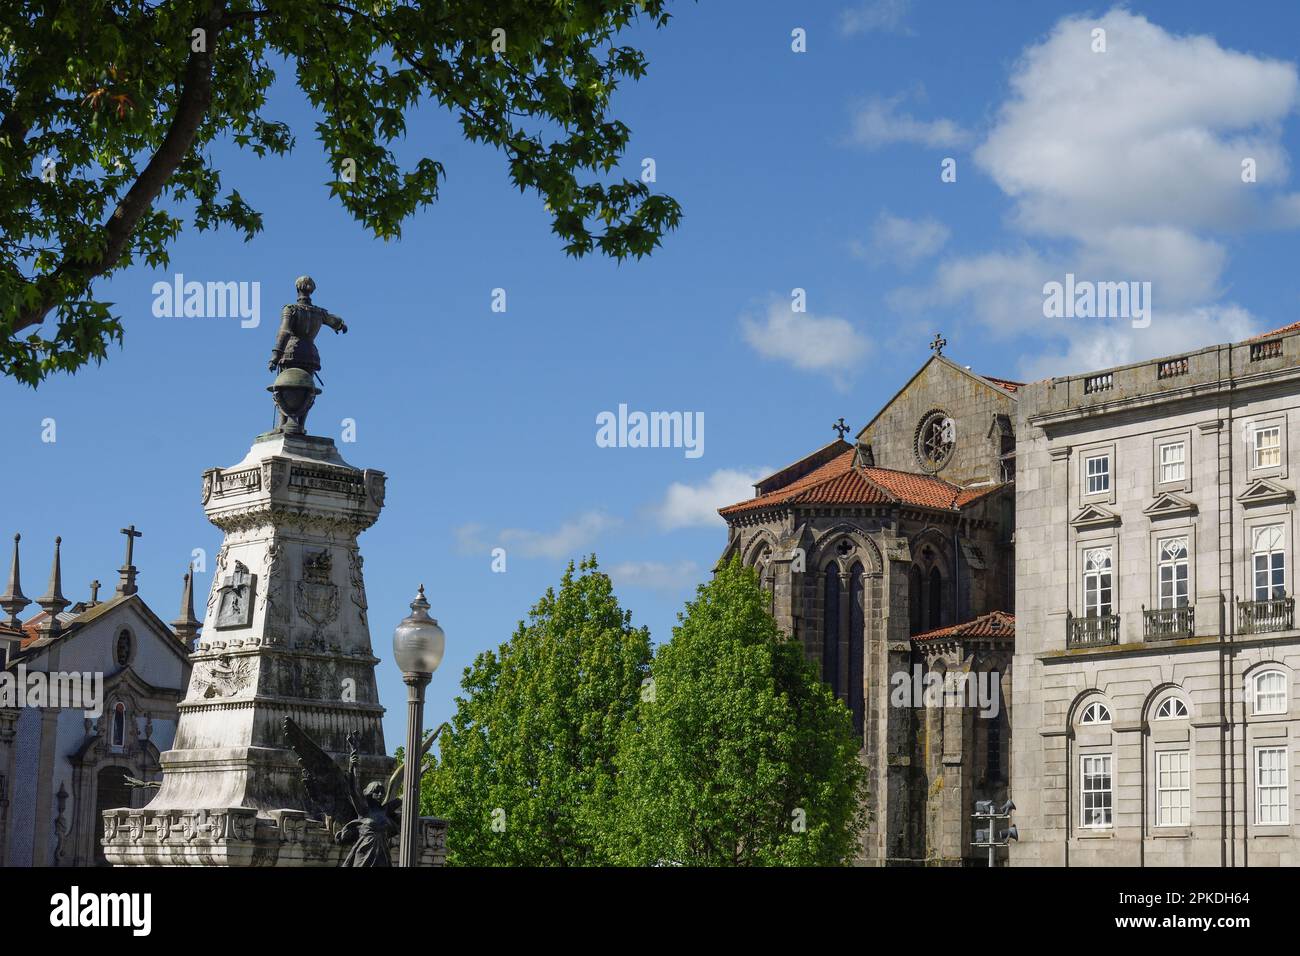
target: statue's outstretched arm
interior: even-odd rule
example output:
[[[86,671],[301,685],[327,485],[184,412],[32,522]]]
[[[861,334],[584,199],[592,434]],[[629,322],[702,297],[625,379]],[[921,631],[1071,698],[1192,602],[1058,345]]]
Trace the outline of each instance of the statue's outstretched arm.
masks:
[[[324,324],[328,326],[337,332],[346,333],[348,329],[347,325],[341,317],[327,312],[322,320]]]

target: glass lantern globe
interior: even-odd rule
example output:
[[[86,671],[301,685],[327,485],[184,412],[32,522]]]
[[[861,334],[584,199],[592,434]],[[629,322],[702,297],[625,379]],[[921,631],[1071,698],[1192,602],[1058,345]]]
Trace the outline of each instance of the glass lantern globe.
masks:
[[[428,615],[429,604],[425,597],[422,584],[415,599],[410,605],[412,613],[400,622],[394,633],[393,644],[394,658],[400,670],[405,674],[413,673],[432,674],[440,664],[445,650],[445,634],[437,621]]]

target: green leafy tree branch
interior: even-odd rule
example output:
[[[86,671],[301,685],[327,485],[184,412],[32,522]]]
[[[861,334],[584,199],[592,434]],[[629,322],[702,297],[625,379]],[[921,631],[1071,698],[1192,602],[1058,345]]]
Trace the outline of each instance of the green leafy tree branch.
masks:
[[[358,222],[380,239],[400,238],[403,220],[437,200],[444,175],[442,163],[425,155],[404,169],[391,150],[416,107],[431,101],[453,113],[466,139],[495,146],[506,156],[511,183],[542,198],[566,253],[580,257],[594,251],[618,259],[648,255],[681,220],[680,206],[639,180],[610,176],[629,141],[630,129],[610,113],[612,96],[622,81],[642,78],[648,66],[642,51],[617,43],[619,34],[638,20],[667,25],[666,0],[443,0],[336,3],[319,0],[0,0],[0,372],[34,386],[54,370],[74,371],[122,340],[123,326],[109,304],[93,297],[93,282],[138,262],[167,267],[168,248],[186,225],[177,212],[189,209],[197,230],[231,226],[249,240],[262,228],[261,217],[210,161],[208,146],[224,136],[261,156],[289,153],[296,139],[288,125],[265,115],[268,89],[285,63],[319,117],[314,129],[336,174],[329,191]]]

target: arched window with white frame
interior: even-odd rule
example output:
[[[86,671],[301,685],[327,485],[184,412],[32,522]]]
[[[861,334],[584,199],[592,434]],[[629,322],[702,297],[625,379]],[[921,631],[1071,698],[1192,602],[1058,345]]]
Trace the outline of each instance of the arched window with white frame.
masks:
[[[1287,691],[1287,676],[1282,670],[1268,669],[1255,674],[1251,680],[1251,685],[1253,700],[1253,713],[1258,715],[1283,714],[1288,712]]]
[[[1186,705],[1180,698],[1172,696],[1162,701],[1157,707],[1155,715],[1155,720],[1163,720],[1184,719],[1188,717],[1188,710]]]
[[[1107,724],[1111,722],[1111,713],[1106,704],[1100,701],[1095,701],[1086,705],[1082,712],[1080,724],[1085,726]]]

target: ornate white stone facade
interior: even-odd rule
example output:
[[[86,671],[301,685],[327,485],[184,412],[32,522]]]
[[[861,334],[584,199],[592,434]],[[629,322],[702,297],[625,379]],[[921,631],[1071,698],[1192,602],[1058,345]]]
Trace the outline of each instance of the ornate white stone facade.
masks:
[[[271,433],[258,438],[245,458],[230,468],[208,470],[203,477],[203,504],[208,519],[225,532],[205,613],[203,637],[191,658],[193,668],[173,749],[162,755],[163,787],[145,809],[106,812],[104,822],[109,858],[119,864],[334,866],[343,854],[321,822],[309,820],[297,760],[284,741],[281,721],[288,715],[330,755],[346,758],[350,733],[359,740],[359,776],[365,781],[386,779],[394,764],[385,747],[374,669],[358,535],[376,521],[384,502],[384,473],[346,464],[329,438]],[[424,821],[424,863],[440,862],[442,833],[439,821]]]

